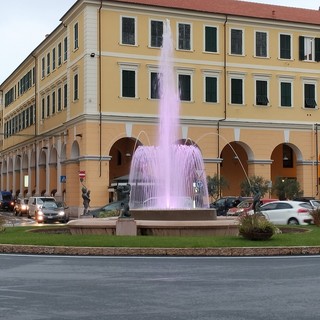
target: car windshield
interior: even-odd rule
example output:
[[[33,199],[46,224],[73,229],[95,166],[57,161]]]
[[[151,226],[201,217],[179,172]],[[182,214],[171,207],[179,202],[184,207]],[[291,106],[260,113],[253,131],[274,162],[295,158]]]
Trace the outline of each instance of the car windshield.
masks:
[[[62,208],[66,207],[65,206],[64,202],[58,201],[60,202],[55,202],[57,206],[57,207]]]
[[[51,201],[45,201],[42,206],[44,208],[48,208],[53,209],[57,208],[57,204],[55,202]]]
[[[48,198],[42,197],[44,198],[39,198],[39,202],[40,204],[46,202],[55,202],[55,200],[50,198]]]

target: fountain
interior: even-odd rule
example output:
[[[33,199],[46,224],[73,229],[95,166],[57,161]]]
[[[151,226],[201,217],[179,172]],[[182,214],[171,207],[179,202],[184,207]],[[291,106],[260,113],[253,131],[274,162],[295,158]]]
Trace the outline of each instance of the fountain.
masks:
[[[68,225],[72,234],[140,235],[169,236],[191,236],[234,235],[238,233],[237,223],[233,220],[218,220],[214,209],[209,208],[209,202],[206,178],[202,156],[200,150],[195,146],[178,144],[179,120],[179,97],[176,88],[172,54],[173,48],[169,23],[167,20],[164,30],[159,77],[160,91],[159,138],[157,146],[139,146],[134,153],[131,165],[129,180],[130,190],[129,212],[131,217],[120,217],[116,219],[108,218],[89,218],[70,221]]]

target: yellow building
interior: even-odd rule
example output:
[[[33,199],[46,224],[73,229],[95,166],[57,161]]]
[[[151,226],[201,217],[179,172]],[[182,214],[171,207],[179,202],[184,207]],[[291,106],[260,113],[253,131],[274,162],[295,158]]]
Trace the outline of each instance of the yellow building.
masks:
[[[76,214],[82,210],[81,188],[84,184],[91,192],[91,207],[98,207],[116,198],[111,185],[129,173],[132,154],[138,145],[157,144],[158,89],[156,80],[159,69],[159,58],[162,41],[163,24],[166,18],[170,21],[175,49],[174,62],[181,102],[181,141],[191,141],[200,148],[205,162],[206,174],[212,176],[217,172],[229,181],[230,187],[224,194],[239,194],[241,181],[252,175],[262,176],[272,183],[277,177],[297,178],[306,196],[318,196],[318,125],[320,118],[318,109],[320,72],[319,68],[320,54],[320,11],[305,10],[231,0],[183,0],[183,8],[180,1],[154,0],[78,0],[61,19],[61,23],[13,72],[0,86],[1,130],[1,173],[0,186],[2,190],[11,190],[15,196],[53,195],[66,201]],[[84,182],[79,180],[79,171],[85,175]]]

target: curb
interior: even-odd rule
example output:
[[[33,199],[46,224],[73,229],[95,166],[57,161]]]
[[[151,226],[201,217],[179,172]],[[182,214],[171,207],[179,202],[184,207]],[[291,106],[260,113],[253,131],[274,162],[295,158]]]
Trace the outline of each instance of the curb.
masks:
[[[261,247],[257,248],[253,247],[239,247],[217,248],[138,248],[116,247],[80,247],[58,246],[45,246],[23,245],[10,245],[0,244],[0,254],[10,254],[55,255],[88,256],[174,256],[205,257],[215,257],[219,256],[224,257],[236,257],[259,256],[287,256],[310,255],[320,255],[320,246],[278,247]]]

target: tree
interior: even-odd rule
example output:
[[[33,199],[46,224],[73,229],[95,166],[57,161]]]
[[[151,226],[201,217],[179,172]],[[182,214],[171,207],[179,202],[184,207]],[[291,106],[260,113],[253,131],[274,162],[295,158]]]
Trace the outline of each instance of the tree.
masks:
[[[243,180],[240,185],[241,191],[241,195],[244,196],[252,196],[253,190],[254,187],[259,190],[262,197],[269,191],[269,181],[260,176],[256,176],[254,175],[250,177],[249,178],[249,182],[248,179]]]
[[[300,186],[299,182],[295,179],[277,177],[272,189],[272,192],[276,194],[280,201],[281,200],[292,199],[296,197],[300,197],[303,195],[303,191],[300,187]]]
[[[213,177],[207,176],[207,179],[208,193],[211,198],[211,200],[213,199],[215,200],[219,198],[222,189],[223,189],[229,186],[228,182],[227,181],[223,176],[218,176],[216,173]]]

